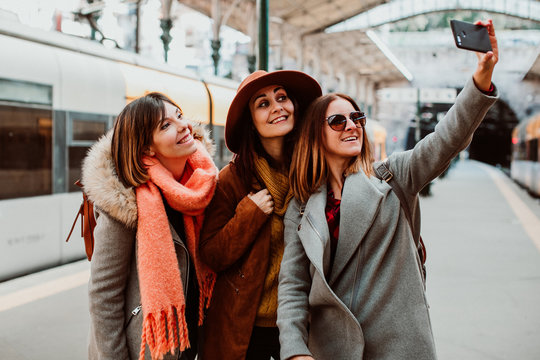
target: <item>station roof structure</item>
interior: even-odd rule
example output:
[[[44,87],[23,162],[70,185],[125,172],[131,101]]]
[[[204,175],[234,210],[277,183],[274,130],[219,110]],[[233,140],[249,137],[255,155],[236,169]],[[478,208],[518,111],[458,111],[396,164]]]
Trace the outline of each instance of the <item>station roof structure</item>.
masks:
[[[389,0],[270,0],[269,5],[269,16],[272,21],[282,27],[281,32],[284,47],[283,52],[293,55],[298,52],[298,43],[293,39],[301,39],[303,46],[310,46],[316,48],[320,57],[324,57],[323,61],[332,60],[329,66],[354,76],[368,76],[373,82],[386,81],[410,81],[412,76],[387,49],[380,48],[385,46],[382,42],[378,42],[375,34],[364,29],[335,33],[326,33],[325,29],[357,15],[365,12],[387,2]],[[216,1],[220,1],[221,11],[226,25],[246,34],[250,34],[250,15],[255,16],[255,0],[178,0],[179,2],[212,18],[215,7]],[[274,41],[275,34],[271,26],[270,35],[270,42]]]
[[[319,33],[331,26],[369,10],[379,5],[387,2],[387,0],[362,0],[358,1],[342,0],[272,0],[270,3],[270,15],[280,18],[301,30],[303,34]]]
[[[412,81],[412,74],[405,67],[392,53],[383,41],[379,39],[376,33],[370,30],[366,31],[355,30],[351,31],[328,33],[322,33],[314,35],[306,40],[308,44],[313,41],[321,50],[321,56],[324,56],[333,58],[332,65],[348,74],[353,74],[368,77],[374,82],[408,81]]]
[[[345,0],[270,0],[269,5],[270,17],[276,17],[296,27],[303,35],[313,33],[322,32],[326,28],[369,10],[388,1],[389,0],[359,0],[355,1]],[[246,15],[250,12],[245,10],[255,6],[255,0],[219,0],[224,11],[232,11],[227,25],[244,33],[248,33]],[[212,18],[212,3],[217,0],[178,0],[179,2]]]

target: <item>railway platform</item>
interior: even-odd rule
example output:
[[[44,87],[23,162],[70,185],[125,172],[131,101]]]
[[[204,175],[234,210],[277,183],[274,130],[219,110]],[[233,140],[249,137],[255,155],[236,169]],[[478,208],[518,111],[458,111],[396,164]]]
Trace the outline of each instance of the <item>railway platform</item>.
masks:
[[[421,199],[422,221],[422,233],[427,249],[427,293],[436,345],[440,360],[467,360],[540,359],[540,230],[540,200],[531,197],[498,169],[475,161],[460,160],[449,172],[445,178],[436,180],[431,187],[432,196]],[[71,360],[86,359],[86,343],[89,320],[87,294],[87,282],[89,274],[89,261],[83,260],[77,262],[12,280],[0,283],[0,358],[4,360],[29,360],[46,359]]]

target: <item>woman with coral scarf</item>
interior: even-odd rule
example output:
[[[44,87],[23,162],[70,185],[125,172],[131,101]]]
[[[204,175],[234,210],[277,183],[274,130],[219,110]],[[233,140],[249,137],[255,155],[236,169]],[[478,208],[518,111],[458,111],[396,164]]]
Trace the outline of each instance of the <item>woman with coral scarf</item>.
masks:
[[[212,198],[216,184],[217,170],[206,148],[211,148],[202,129],[194,129],[173,101],[160,93],[151,93],[128,104],[117,118],[114,129],[93,146],[83,164],[83,182],[85,191],[94,203],[97,225],[94,231],[95,240],[89,287],[89,303],[91,317],[89,359],[195,359],[197,352],[197,328],[202,325],[204,309],[208,306],[215,280],[215,273],[198,260],[199,234],[203,219],[204,210]]]

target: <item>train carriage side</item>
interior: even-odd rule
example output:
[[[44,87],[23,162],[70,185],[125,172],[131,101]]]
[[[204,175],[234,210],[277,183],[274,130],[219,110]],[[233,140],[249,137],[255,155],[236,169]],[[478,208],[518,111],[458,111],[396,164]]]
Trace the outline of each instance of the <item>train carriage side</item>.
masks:
[[[84,245],[76,236],[81,231],[77,223],[72,241],[67,246],[64,242],[81,201],[81,196],[73,182],[80,177],[80,164],[90,146],[111,127],[117,114],[131,100],[151,91],[160,91],[171,97],[181,106],[188,117],[213,126],[215,135],[222,135],[226,112],[236,89],[235,83],[217,79],[202,81],[191,75],[177,71],[165,65],[153,64],[135,54],[104,49],[101,45],[82,39],[73,38],[62,34],[39,32],[16,25],[0,24],[0,47],[6,50],[0,60],[0,199],[0,281],[84,257]],[[218,154],[222,154],[220,166],[224,165],[231,156],[218,146]],[[216,137],[216,144],[224,143]]]
[[[530,188],[531,191],[538,196],[540,196],[540,114],[535,116],[533,121],[531,121],[527,129],[527,133],[528,133],[530,137],[529,144],[530,160],[532,163],[532,182]]]
[[[524,185],[524,176],[526,164],[524,160],[526,157],[526,150],[525,148],[526,144],[524,140],[525,136],[521,133],[525,130],[524,124],[520,123],[514,128],[512,132],[512,147],[513,145],[512,154],[511,166],[510,170],[511,178],[519,184]]]
[[[517,182],[528,189],[533,194],[540,196],[540,113],[537,113],[514,128],[512,135],[513,149],[511,168],[511,177]]]
[[[111,126],[114,116],[125,103],[123,79],[116,63],[105,59],[47,45],[42,38],[40,43],[4,34],[0,34],[0,47],[6,50],[0,58],[0,138],[0,229],[0,280],[38,269],[79,258],[83,250],[82,243],[70,247],[62,245],[80,203],[80,194],[68,192],[74,190],[72,183],[78,178],[80,171],[80,162],[89,146]]]

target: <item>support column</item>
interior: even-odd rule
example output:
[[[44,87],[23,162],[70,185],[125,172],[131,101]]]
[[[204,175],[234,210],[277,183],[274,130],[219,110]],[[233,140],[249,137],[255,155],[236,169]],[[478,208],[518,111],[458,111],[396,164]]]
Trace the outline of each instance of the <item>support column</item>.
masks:
[[[172,36],[170,35],[170,31],[173,25],[173,21],[171,17],[171,9],[173,0],[161,0],[162,7],[161,8],[161,14],[160,25],[163,32],[160,38],[163,42],[164,54],[164,58],[165,62],[168,62],[168,57],[169,45],[172,40]]]
[[[374,110],[375,90],[375,84],[370,80],[368,80],[366,86],[366,102],[367,104],[366,109],[366,113],[368,117],[373,117]]]
[[[136,9],[135,10],[136,21],[135,32],[135,53],[140,53],[140,26],[141,8],[141,4],[142,0],[137,0],[135,4]]]
[[[268,71],[268,37],[269,17],[268,13],[269,13],[268,0],[257,0],[258,10],[259,27],[258,58],[258,68],[262,70]]]
[[[219,51],[221,46],[221,42],[220,40],[212,39],[211,41],[212,55],[211,55],[214,65],[214,75],[218,76],[218,69],[219,65],[220,57]]]
[[[212,27],[213,37],[211,41],[212,55],[211,55],[214,65],[214,75],[218,76],[218,69],[219,65],[220,57],[219,51],[221,46],[220,36],[220,31],[222,18],[221,9],[221,0],[212,0],[212,8],[211,8],[213,23]]]
[[[164,58],[165,62],[168,62],[168,57],[169,45],[172,40],[172,36],[170,35],[170,31],[172,27],[172,19],[161,19],[160,21],[160,25],[163,32],[159,39],[161,39],[163,43],[164,53]]]
[[[101,10],[97,11],[95,9],[92,13],[87,13],[87,15],[81,16],[87,18],[90,24],[91,28],[90,39],[93,40],[97,40],[95,36],[99,33],[101,35],[102,35],[97,28],[97,23],[99,19],[101,16]],[[86,0],[86,2],[89,6],[90,7],[94,4],[94,0]],[[81,5],[81,9],[83,7],[82,3]]]
[[[377,91],[379,87],[379,83],[377,82],[372,82],[372,86],[371,90],[372,94],[372,108],[371,112],[373,113],[370,115],[378,120],[379,113],[378,104]]]
[[[357,99],[359,103],[357,104],[360,106],[361,110],[367,114],[366,95],[366,87],[367,79],[364,77],[359,76],[361,77],[357,77],[357,81],[356,85],[357,91]]]

